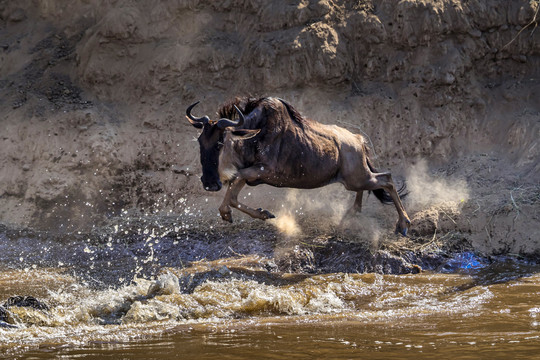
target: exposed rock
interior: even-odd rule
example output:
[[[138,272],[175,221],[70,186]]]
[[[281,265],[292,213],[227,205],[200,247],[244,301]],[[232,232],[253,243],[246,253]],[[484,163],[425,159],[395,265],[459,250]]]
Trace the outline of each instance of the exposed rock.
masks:
[[[18,295],[9,297],[3,305],[5,309],[12,307],[30,307],[35,309],[48,311],[50,306],[32,296],[22,296]]]

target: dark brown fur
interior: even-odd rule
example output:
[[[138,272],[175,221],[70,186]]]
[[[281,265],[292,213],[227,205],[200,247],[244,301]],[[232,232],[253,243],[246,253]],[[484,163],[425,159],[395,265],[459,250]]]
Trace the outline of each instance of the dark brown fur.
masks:
[[[253,186],[264,183],[272,186],[310,189],[337,182],[341,183],[348,189],[357,193],[355,202],[348,215],[361,210],[363,191],[373,191],[382,202],[392,201],[395,205],[399,216],[395,231],[405,235],[410,224],[409,220],[389,173],[380,173],[371,166],[368,157],[366,144],[363,137],[335,125],[325,125],[304,117],[286,101],[276,98],[237,98],[219,108],[219,117],[233,119],[236,115],[236,105],[246,117],[242,127],[228,128],[217,133],[212,122],[205,124],[199,142],[201,146],[201,161],[203,168],[203,183],[208,190],[220,190],[222,182],[228,182],[228,189],[223,202],[219,209],[223,220],[232,221],[231,206],[256,218],[267,219],[274,216],[266,210],[254,209],[238,202],[237,195],[245,184]]]

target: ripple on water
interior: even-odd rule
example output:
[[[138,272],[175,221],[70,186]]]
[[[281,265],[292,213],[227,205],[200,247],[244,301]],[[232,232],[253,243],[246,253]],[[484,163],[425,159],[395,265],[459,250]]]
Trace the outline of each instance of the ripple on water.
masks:
[[[37,282],[46,287],[46,294],[42,293],[42,298],[52,307],[48,312],[29,308],[14,308],[11,313],[20,329],[10,330],[0,329],[0,349],[15,349],[30,346],[80,345],[84,343],[126,341],[154,335],[183,324],[218,323],[242,319],[251,322],[263,322],[267,319],[289,317],[295,321],[359,321],[367,323],[390,323],[405,318],[411,319],[433,315],[446,316],[474,311],[492,296],[488,288],[479,287],[458,293],[452,293],[452,288],[469,280],[468,276],[430,275],[385,276],[374,274],[325,274],[272,284],[250,279],[234,278],[204,281],[190,293],[182,293],[178,287],[170,286],[170,279],[177,279],[185,269],[167,269],[156,279],[136,278],[128,285],[105,289],[95,289],[80,283],[78,279],[57,269],[41,269],[33,271],[32,276],[19,277],[17,291],[23,293],[33,290]],[[26,271],[5,271],[12,280]],[[204,270],[204,264],[197,263],[198,271]],[[230,260],[238,267],[236,260]]]

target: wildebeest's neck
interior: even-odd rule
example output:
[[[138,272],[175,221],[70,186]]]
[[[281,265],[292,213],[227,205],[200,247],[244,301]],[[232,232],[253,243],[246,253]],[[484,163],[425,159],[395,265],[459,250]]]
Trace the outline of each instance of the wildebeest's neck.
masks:
[[[237,97],[231,101],[222,105],[218,112],[220,117],[232,119],[237,115],[234,106],[237,106],[246,116],[246,121],[243,128],[252,129],[263,129],[262,134],[264,137],[265,129],[271,130],[275,128],[289,127],[286,125],[293,125],[302,128],[310,121],[303,117],[294,107],[284,100],[278,98],[268,97],[261,98],[245,97]]]

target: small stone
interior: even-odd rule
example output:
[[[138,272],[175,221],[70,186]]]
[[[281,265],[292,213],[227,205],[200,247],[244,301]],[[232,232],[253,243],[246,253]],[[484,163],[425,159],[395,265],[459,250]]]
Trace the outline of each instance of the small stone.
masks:
[[[12,13],[9,15],[8,20],[12,22],[18,22],[22,21],[26,18],[26,14],[24,10],[21,8],[15,8]]]
[[[443,82],[448,85],[453,84],[455,81],[455,77],[454,75],[450,73],[446,73],[443,79]]]
[[[223,265],[218,271],[222,276],[227,276],[231,274],[232,273],[227,266]]]
[[[169,272],[168,273],[160,275],[156,281],[149,286],[147,293],[147,297],[153,297],[159,295],[169,295],[176,294],[180,293],[180,289],[179,280],[177,276]]]
[[[470,35],[475,38],[480,38],[482,36],[482,32],[480,30],[476,29],[472,29],[468,31],[469,35]]]
[[[13,329],[18,328],[17,326],[0,320],[0,328],[9,328]]]
[[[8,314],[6,309],[2,306],[0,306],[0,322],[4,322],[7,321],[8,317]]]
[[[193,174],[190,171],[189,167],[185,166],[180,167],[176,165],[171,165],[171,171],[176,174],[182,174],[186,176],[189,176]]]
[[[512,56],[512,59],[518,62],[525,63],[527,62],[527,58],[526,55],[517,55],[517,54]]]

